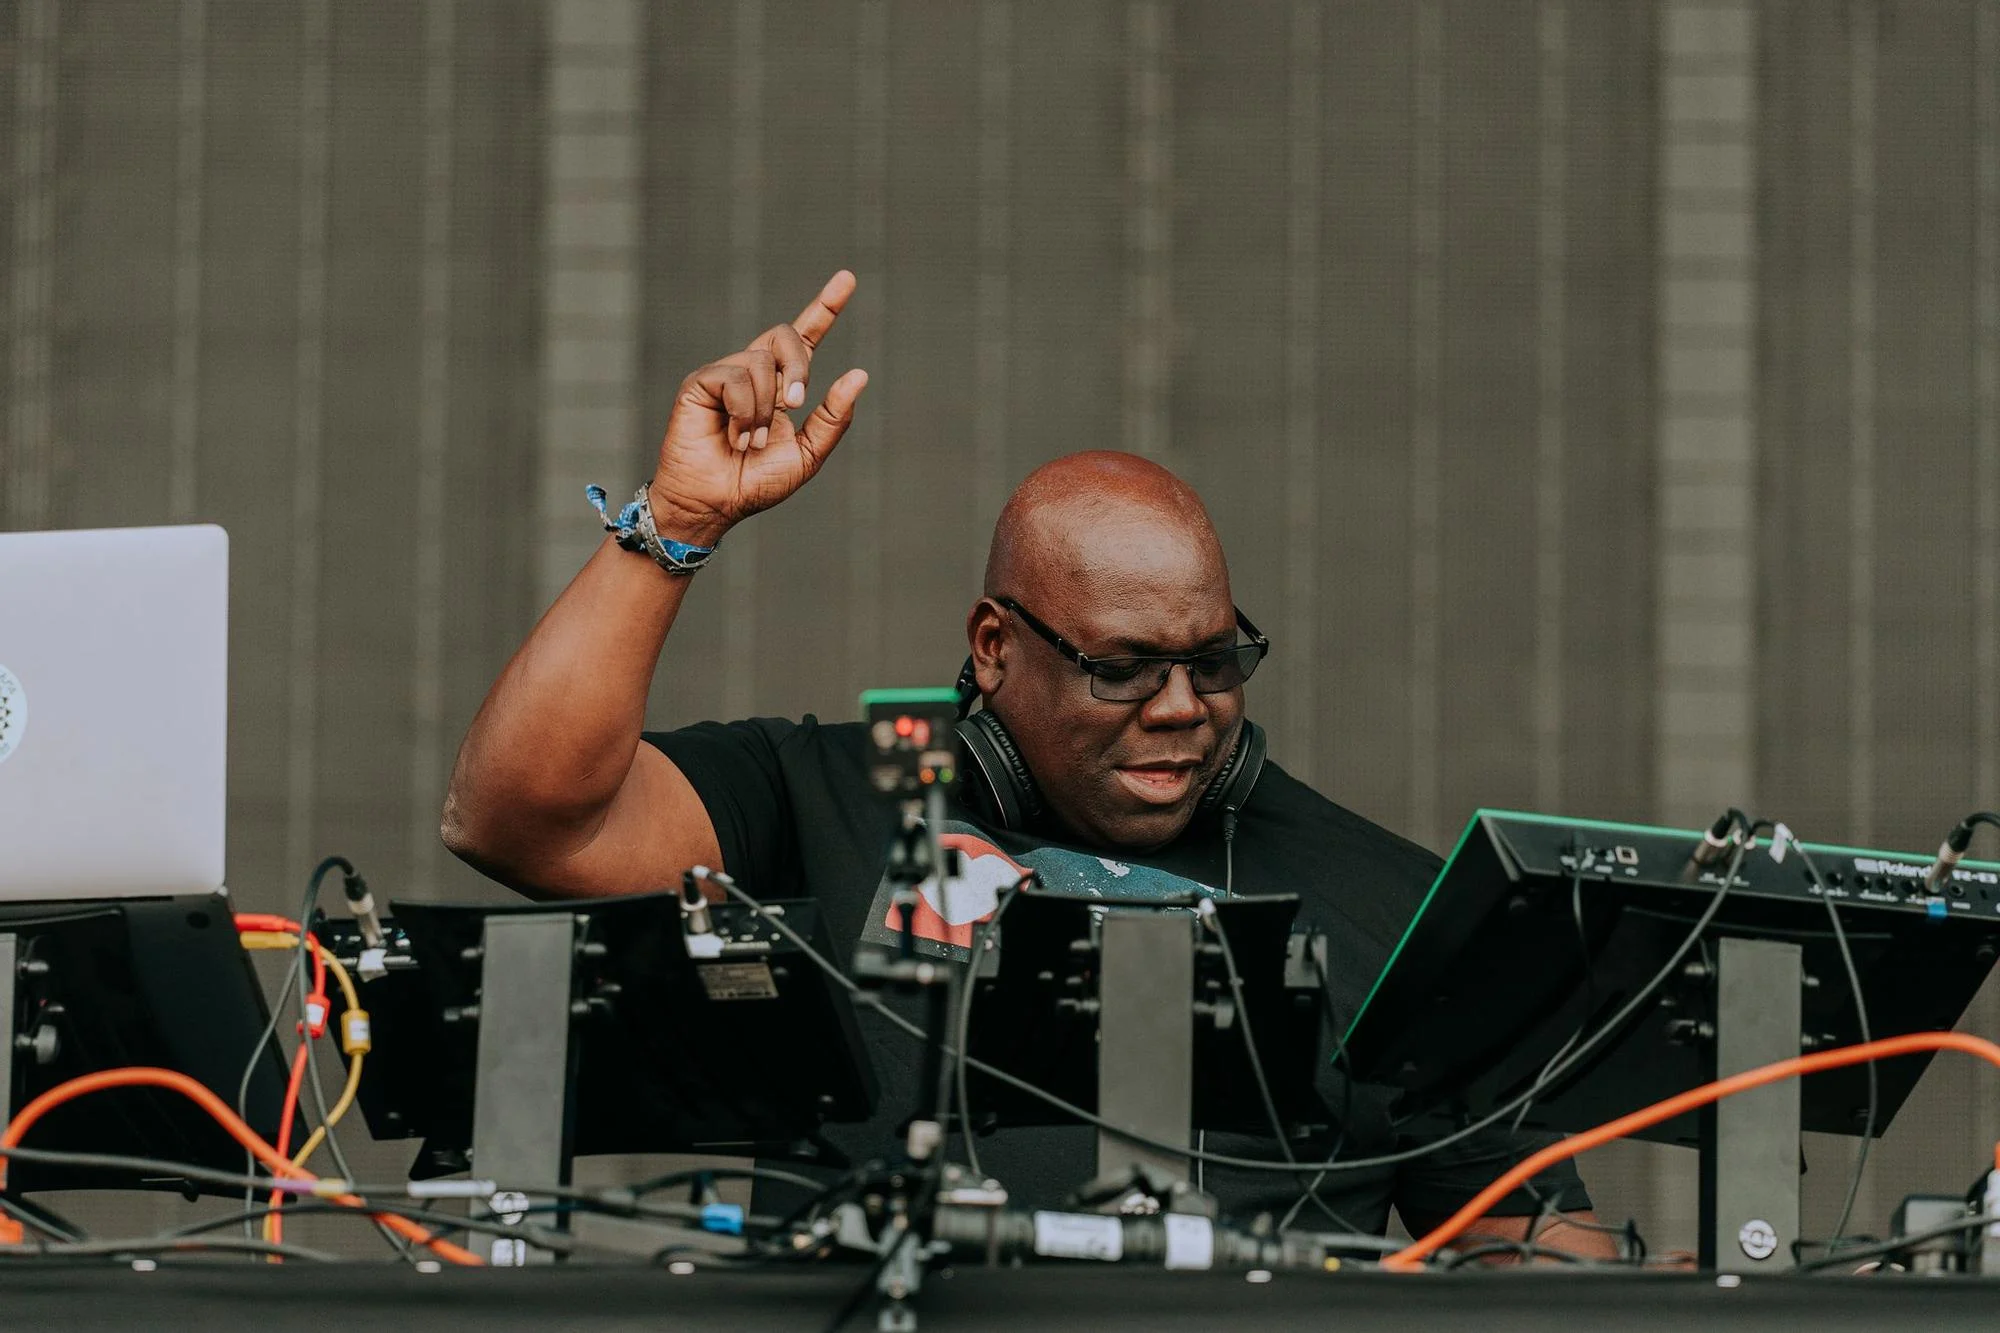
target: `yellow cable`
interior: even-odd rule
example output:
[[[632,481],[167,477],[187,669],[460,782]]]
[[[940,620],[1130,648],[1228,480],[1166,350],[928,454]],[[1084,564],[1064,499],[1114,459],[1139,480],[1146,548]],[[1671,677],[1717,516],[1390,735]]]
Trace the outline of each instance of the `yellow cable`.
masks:
[[[361,1007],[356,988],[348,971],[336,956],[314,939],[312,945],[320,958],[334,975],[348,1007],[341,1017],[340,1037],[343,1051],[350,1056],[347,1080],[340,1096],[328,1111],[325,1121],[315,1129],[291,1160],[295,1166],[302,1166],[349,1110],[357,1096],[365,1055],[373,1044],[368,1015]],[[240,938],[244,948],[261,950],[296,949],[299,943],[298,935],[289,932],[241,931]],[[275,1218],[267,1214],[263,1224],[268,1238]]]

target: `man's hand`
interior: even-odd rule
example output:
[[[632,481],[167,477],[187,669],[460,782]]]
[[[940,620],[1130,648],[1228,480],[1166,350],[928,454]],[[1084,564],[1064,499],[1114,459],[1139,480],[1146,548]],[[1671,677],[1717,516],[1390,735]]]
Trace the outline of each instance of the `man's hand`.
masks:
[[[812,357],[856,288],[855,275],[842,269],[793,322],[774,326],[740,352],[698,369],[681,386],[661,448],[658,467],[649,487],[656,525],[664,537],[713,546],[735,522],[780,503],[816,474],[852,420],[853,408],[868,379],[865,370],[850,370],[835,381],[802,426],[794,426],[791,413],[804,406]]]

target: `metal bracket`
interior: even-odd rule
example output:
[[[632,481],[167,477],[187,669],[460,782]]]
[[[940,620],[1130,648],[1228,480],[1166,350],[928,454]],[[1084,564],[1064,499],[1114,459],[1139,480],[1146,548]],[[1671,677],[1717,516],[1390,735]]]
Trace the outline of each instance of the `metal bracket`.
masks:
[[[485,918],[471,1155],[478,1175],[510,1186],[570,1183],[576,1047],[572,1031],[581,918],[570,912],[524,915],[492,915]],[[505,1267],[552,1260],[549,1252],[529,1249],[522,1241],[503,1238],[494,1240],[491,1262]]]
[[[1190,933],[1192,917],[1178,913],[1111,911],[1101,921],[1098,1068],[1098,1113],[1104,1120],[1167,1143],[1189,1144],[1192,1122],[1194,947]],[[1097,1179],[1129,1175],[1134,1167],[1177,1180],[1188,1178],[1188,1158],[1145,1147],[1099,1130],[1097,1153]]]
[[[1702,1112],[1701,1219],[1701,1267],[1721,1273],[1770,1273],[1794,1268],[1793,1243],[1799,1238],[1801,1113],[1799,1081],[1790,1078],[1728,1098]],[[1801,945],[1790,942],[1723,937],[1719,940],[1715,979],[1714,1076],[1720,1078],[1800,1054],[1803,974]]]

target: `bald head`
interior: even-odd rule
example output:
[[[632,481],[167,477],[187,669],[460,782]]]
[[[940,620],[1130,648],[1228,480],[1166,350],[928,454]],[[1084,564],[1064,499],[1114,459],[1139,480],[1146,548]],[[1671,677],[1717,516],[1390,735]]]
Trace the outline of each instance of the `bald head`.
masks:
[[[1144,670],[1120,659],[1194,657],[1226,651],[1235,641],[1237,622],[1220,541],[1200,500],[1186,483],[1150,460],[1120,452],[1075,453],[1040,467],[1014,492],[996,523],[982,597],[970,611],[967,626],[975,680],[990,712],[1006,728],[1055,821],[1087,844],[1124,848],[1158,847],[1180,835],[1238,737],[1243,707],[1242,684],[1200,694],[1192,666],[1170,668],[1147,697],[1133,699],[1108,682],[1138,679]],[[1097,665],[1083,668],[1078,653]]]
[[[996,523],[985,572],[985,595],[1033,598],[1053,588],[1105,582],[1115,585],[1168,573],[1167,565],[1227,588],[1227,569],[1219,540],[1203,504],[1192,488],[1165,467],[1136,455],[1113,451],[1086,451],[1056,459],[1032,471],[1007,501]],[[1115,596],[1115,586],[1102,591]]]

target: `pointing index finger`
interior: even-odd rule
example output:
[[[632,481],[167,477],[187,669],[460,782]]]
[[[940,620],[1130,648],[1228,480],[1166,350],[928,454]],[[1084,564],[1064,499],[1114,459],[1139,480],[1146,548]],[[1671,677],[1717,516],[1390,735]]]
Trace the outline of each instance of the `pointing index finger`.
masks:
[[[851,271],[844,269],[833,275],[814,299],[792,322],[793,327],[809,347],[816,348],[830,331],[856,288],[857,279]]]

